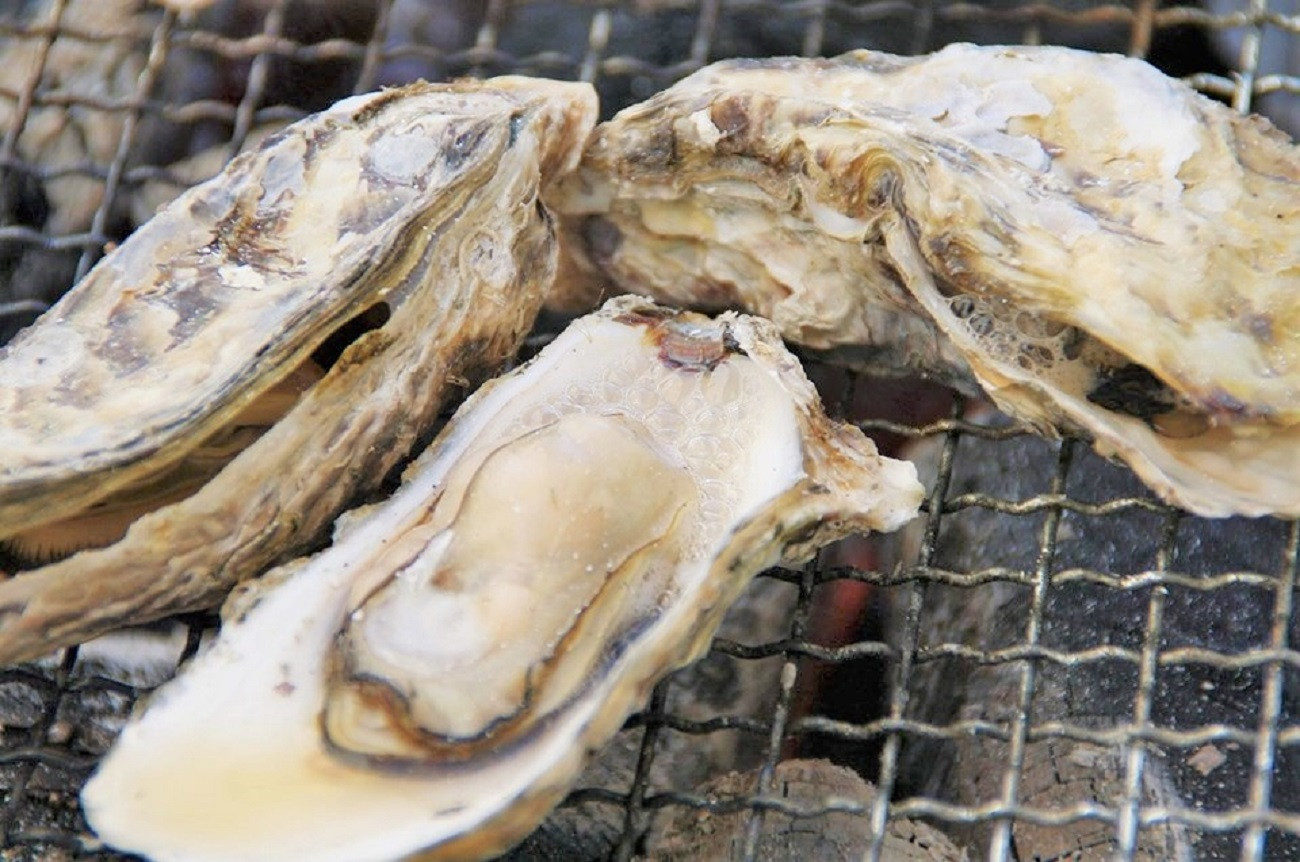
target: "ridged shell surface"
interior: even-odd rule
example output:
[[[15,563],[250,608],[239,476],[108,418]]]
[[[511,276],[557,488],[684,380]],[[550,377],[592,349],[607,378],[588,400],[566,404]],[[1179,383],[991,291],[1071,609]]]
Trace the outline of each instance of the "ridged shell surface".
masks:
[[[447,393],[484,375],[513,353],[531,324],[554,272],[556,249],[550,221],[538,201],[540,187],[573,165],[595,118],[595,95],[587,85],[518,78],[445,85],[418,84],[346,100],[273,136],[210,181],[181,196],[103,260],[67,296],[0,352],[0,537],[83,512],[124,487],[165,474],[254,404],[356,317],[378,313],[380,324],[359,335],[285,415],[192,496],[142,517],[119,542],[23,574],[0,586],[0,664],[30,657],[113,626],[216,603],[235,582],[304,547],[357,495],[375,487],[431,423]]]
[[[727,61],[707,68],[599,127],[578,170],[551,197],[564,218],[567,259],[555,304],[587,302],[603,289],[630,290],[697,307],[740,307],[772,318],[787,338],[818,348],[853,348],[878,369],[931,374],[959,384],[975,380],[1004,408],[1049,430],[1085,432],[1103,452],[1121,456],[1160,495],[1204,515],[1300,513],[1300,149],[1262,119],[1237,114],[1135,59],[1056,48],[952,46],[920,59],[860,51],[829,60]]]
[[[124,732],[82,795],[89,821],[108,843],[158,859],[391,859],[425,848],[432,859],[487,858],[522,838],[563,797],[589,751],[609,739],[665,673],[703,654],[726,607],[760,568],[805,560],[822,544],[852,532],[893,529],[915,516],[923,492],[910,464],[880,457],[858,429],[827,420],[803,372],[767,322],[728,313],[714,320],[625,297],[574,323],[529,364],[484,387],[467,401],[390,499],[342,519],[331,548],[253,581],[226,606],[223,632]]]

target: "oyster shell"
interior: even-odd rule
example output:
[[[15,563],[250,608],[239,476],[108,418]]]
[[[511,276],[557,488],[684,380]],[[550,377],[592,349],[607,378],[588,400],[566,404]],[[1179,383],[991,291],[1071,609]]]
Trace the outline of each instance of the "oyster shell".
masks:
[[[227,604],[221,635],[128,726],[82,794],[88,820],[108,843],[161,859],[387,859],[432,846],[432,858],[483,858],[520,839],[566,791],[588,751],[613,735],[662,674],[703,654],[726,607],[755,572],[775,562],[807,559],[820,544],[854,531],[894,529],[915,515],[922,493],[912,465],[880,457],[858,429],[827,420],[807,379],[768,322],[729,313],[714,320],[624,297],[572,325],[529,364],[477,391],[408,472],[393,497],[341,520],[332,547],[250,583]]]
[[[165,175],[145,180],[135,191],[130,200],[131,218],[135,224],[144,224],[163,208],[186,190],[217,175],[231,158],[228,145],[211,146],[167,166]],[[287,122],[270,121],[252,127],[244,139],[240,152],[247,152],[258,148],[266,138],[282,130]]]
[[[1053,48],[953,46],[921,59],[858,51],[832,60],[731,61],[707,68],[598,128],[580,167],[551,197],[563,220],[571,279],[561,279],[555,304],[590,302],[606,276],[622,289],[707,308],[737,306],[772,318],[786,337],[816,348],[863,344],[871,364],[979,383],[1005,410],[1047,429],[1085,432],[1104,453],[1120,455],[1161,496],[1207,516],[1300,512],[1300,151],[1265,121],[1237,114],[1134,59]]]
[[[588,85],[503,77],[486,82],[434,86],[423,83],[346,100],[269,138],[260,149],[235,159],[221,175],[180,197],[101,262],[78,286],[0,354],[0,538],[92,511],[97,502],[180,469],[218,435],[236,433],[247,412],[342,330],[355,339],[291,407],[193,495],[139,518],[121,541],[17,576],[0,586],[0,664],[28,658],[112,627],[216,603],[236,581],[303,550],[349,501],[376,486],[430,424],[448,393],[510,357],[531,325],[554,271],[555,243],[549,218],[537,202],[539,186],[572,165],[595,117],[595,96]],[[360,319],[372,328],[357,336],[347,325]]]

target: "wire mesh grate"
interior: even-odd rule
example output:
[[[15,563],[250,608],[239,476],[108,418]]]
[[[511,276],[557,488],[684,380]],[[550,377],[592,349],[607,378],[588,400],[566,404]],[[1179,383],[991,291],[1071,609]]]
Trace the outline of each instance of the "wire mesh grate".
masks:
[[[557,813],[512,859],[697,859],[681,848],[702,824],[728,835],[734,858],[769,860],[800,823],[842,838],[854,858],[950,859],[932,834],[898,829],[921,821],[977,859],[1300,859],[1300,665],[1293,608],[1300,526],[1268,519],[1203,521],[1158,503],[1128,474],[1074,442],[1048,443],[964,400],[813,367],[828,404],[928,470],[926,515],[905,534],[836,549],[801,571],[775,570],[759,578],[702,664],[665,681]],[[1136,54],[1240,109],[1262,109],[1294,134],[1300,126],[1300,9],[1293,0],[1207,0],[1203,4],[901,0],[681,0],[478,2],[463,0],[220,0],[194,15],[134,0],[13,0],[0,8],[0,339],[24,326],[169,195],[207,176],[258,136],[346,95],[411,79],[516,73],[593,81],[606,115],[721,57],[836,53],[859,46],[913,54],[954,41],[1049,43]],[[96,645],[0,673],[0,851],[5,859],[118,859],[87,831],[76,794],[135,702],[197,648],[216,620],[192,616],[140,634],[132,648],[151,670],[112,671]],[[789,765],[826,757],[875,783],[875,793],[819,785]],[[744,781],[723,786],[715,780],[730,769],[745,772]]]

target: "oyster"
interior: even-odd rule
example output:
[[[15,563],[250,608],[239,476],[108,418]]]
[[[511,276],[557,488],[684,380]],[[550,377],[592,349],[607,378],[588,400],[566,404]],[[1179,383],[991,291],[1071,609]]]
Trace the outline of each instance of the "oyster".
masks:
[[[169,165],[164,175],[146,180],[135,191],[130,200],[131,220],[136,224],[144,224],[158,212],[186,190],[216,176],[230,159],[229,147],[225,145],[214,145]],[[243,142],[240,153],[256,149],[268,137],[283,129],[287,123],[272,121],[257,125],[250,129]]]
[[[477,391],[407,472],[392,498],[341,519],[331,548],[270,573],[231,596],[220,636],[127,727],[82,794],[88,820],[108,843],[160,859],[388,859],[429,847],[433,858],[487,857],[521,838],[565,792],[589,750],[613,735],[662,674],[704,653],[722,613],[756,571],[776,562],[805,560],[821,544],[853,531],[894,529],[914,516],[923,493],[911,464],[880,457],[861,431],[826,419],[810,383],[768,322],[727,313],[715,321],[624,297],[572,325],[529,364]]]
[[[787,338],[818,348],[860,345],[871,364],[978,383],[1006,410],[1049,431],[1086,432],[1104,453],[1120,455],[1161,496],[1205,515],[1300,513],[1300,150],[1265,121],[1237,114],[1134,59],[1055,48],[951,47],[921,59],[858,51],[832,60],[731,61],[707,68],[598,128],[580,167],[550,198],[563,214],[568,273],[555,304],[587,303],[605,284],[707,309],[734,305],[773,318]]]
[[[28,658],[115,626],[216,603],[235,582],[301,550],[355,497],[374,488],[429,426],[447,395],[512,356],[535,316],[554,271],[555,243],[549,218],[537,202],[539,186],[572,165],[595,117],[595,96],[587,85],[518,78],[439,86],[422,84],[349,99],[268,139],[260,149],[235,159],[221,175],[180,197],[106,258],[76,288],[0,353],[0,537],[18,538],[53,521],[75,529],[105,505],[134,500],[182,473],[201,485],[192,495],[138,518],[120,541],[19,575],[0,586],[0,664]]]

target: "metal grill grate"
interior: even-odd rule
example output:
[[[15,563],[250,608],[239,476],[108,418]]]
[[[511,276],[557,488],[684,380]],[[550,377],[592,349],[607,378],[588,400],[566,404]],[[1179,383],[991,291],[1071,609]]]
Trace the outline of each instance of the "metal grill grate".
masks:
[[[884,825],[918,817],[947,833],[976,859],[1300,859],[1300,615],[1292,615],[1300,525],[1266,520],[1205,522],[1158,504],[1128,475],[1072,442],[1049,444],[956,401],[945,419],[860,418],[863,405],[915,397],[832,369],[816,369],[834,405],[894,446],[906,440],[931,472],[926,516],[911,534],[827,555],[804,571],[775,571],[762,577],[704,665],[666,681],[618,739],[622,762],[586,777],[560,812],[593,837],[590,858],[667,854],[666,821],[738,812],[737,858],[772,858],[770,831],[791,822],[827,829],[826,811],[848,812],[871,827],[853,850],[871,860],[892,858]],[[914,54],[952,41],[1058,43],[1137,54],[1241,109],[1261,107],[1295,132],[1300,122],[1300,8],[1291,0],[1213,0],[1204,5],[988,2],[794,0],[638,0],[624,3],[437,0],[221,0],[194,16],[131,0],[13,0],[0,6],[0,338],[30,321],[145,216],[140,201],[198,178],[177,160],[211,148],[228,159],[266,124],[292,120],[345,95],[413,78],[518,73],[592,80],[608,114],[723,56],[833,53],[861,46]],[[77,792],[133,702],[158,679],[117,680],[85,649],[0,673],[0,839],[5,859],[118,858],[97,845],[77,810]],[[877,795],[793,795],[779,764],[794,757],[829,756],[876,782]],[[755,792],[709,793],[687,762],[755,770]],[[215,621],[196,617],[173,625],[165,665],[192,653]],[[515,858],[577,858],[552,833],[535,837]],[[831,608],[853,604],[864,612],[852,631],[835,630]]]

